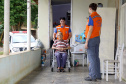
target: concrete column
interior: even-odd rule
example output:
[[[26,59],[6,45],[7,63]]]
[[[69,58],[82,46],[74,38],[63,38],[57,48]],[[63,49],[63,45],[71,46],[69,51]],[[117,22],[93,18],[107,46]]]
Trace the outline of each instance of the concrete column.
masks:
[[[53,26],[53,16],[52,9],[52,5],[50,5],[50,14],[49,12],[50,15],[49,20],[50,18],[49,24],[50,22],[50,30],[49,28],[50,32],[50,40],[54,39],[53,38],[53,31],[54,33]]]
[[[31,45],[31,0],[27,0],[27,49],[29,52]]]
[[[73,28],[73,0],[71,0],[71,12],[70,23],[70,27],[73,32],[72,28],[73,30],[72,26]],[[70,40],[70,45],[72,45],[72,37]]]
[[[44,46],[45,49],[48,49],[49,47],[49,0],[38,0],[38,39],[40,39],[40,40]]]
[[[9,55],[9,34],[10,20],[10,0],[4,0],[4,55]]]

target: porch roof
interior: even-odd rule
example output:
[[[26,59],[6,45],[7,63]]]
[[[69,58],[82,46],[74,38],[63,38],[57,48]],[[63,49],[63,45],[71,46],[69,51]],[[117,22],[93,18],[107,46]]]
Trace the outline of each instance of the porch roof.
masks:
[[[54,5],[63,4],[67,4],[71,2],[71,0],[51,0],[51,4]],[[37,3],[35,4],[38,4],[38,0],[33,0]]]

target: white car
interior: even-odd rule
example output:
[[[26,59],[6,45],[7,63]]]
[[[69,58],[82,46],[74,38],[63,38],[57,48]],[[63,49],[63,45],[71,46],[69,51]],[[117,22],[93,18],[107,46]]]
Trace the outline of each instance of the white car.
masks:
[[[11,53],[24,51],[27,50],[27,31],[13,31],[9,33],[9,45],[10,51]],[[37,48],[42,46],[37,43],[39,43],[37,39],[36,41],[35,39],[31,34],[31,50],[35,50],[33,49]]]

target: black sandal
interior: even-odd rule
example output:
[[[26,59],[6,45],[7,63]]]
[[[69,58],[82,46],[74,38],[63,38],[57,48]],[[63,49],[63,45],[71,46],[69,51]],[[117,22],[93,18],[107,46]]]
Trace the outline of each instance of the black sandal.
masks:
[[[61,69],[61,72],[65,72],[65,70],[63,69]]]
[[[57,69],[57,72],[61,72],[61,70],[59,69]]]

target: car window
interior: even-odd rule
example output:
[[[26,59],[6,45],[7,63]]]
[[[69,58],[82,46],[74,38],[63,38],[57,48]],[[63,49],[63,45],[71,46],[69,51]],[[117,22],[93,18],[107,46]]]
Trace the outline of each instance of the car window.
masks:
[[[12,39],[13,43],[27,43],[27,35],[15,35],[12,37],[13,41]],[[35,42],[35,40],[33,36],[31,36],[31,42]]]
[[[9,36],[9,43],[11,43],[11,36]]]

